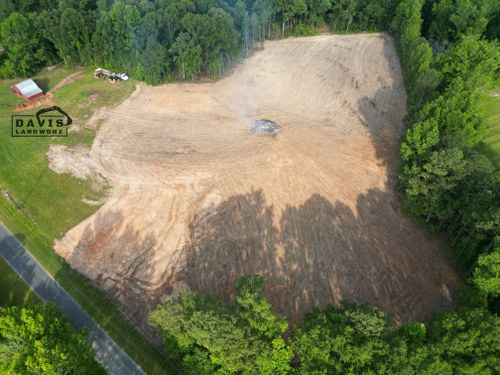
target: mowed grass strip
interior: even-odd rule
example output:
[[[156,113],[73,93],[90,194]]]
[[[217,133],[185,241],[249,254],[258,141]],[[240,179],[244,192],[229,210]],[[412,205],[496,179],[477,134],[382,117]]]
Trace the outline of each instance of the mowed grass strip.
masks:
[[[500,168],[500,80],[497,80],[494,84],[492,89],[488,90],[488,92],[483,95],[481,101],[481,114],[488,126],[483,142],[479,145],[479,149],[495,163],[496,166]]]
[[[5,260],[0,256],[0,306],[10,306],[14,305],[19,306],[30,305],[40,303],[40,301],[36,295],[15,272]]]
[[[11,133],[11,116],[16,106],[24,102],[12,93],[10,87],[23,79],[0,81],[0,192],[0,220],[23,241],[24,245],[70,294],[148,374],[177,374],[174,366],[134,330],[123,321],[115,304],[103,293],[91,285],[90,281],[73,270],[51,249],[54,239],[59,238],[72,227],[95,212],[98,207],[86,205],[81,199],[97,200],[102,197],[103,191],[94,191],[89,184],[65,174],[59,175],[49,169],[46,154],[51,143],[59,143],[71,146],[82,143],[90,145],[96,131],[89,129],[70,133],[67,138],[12,138]],[[114,106],[131,94],[135,87],[135,82],[130,81],[112,85],[105,81],[93,78],[91,69],[86,68],[80,76],[54,93],[53,102],[65,110],[74,119],[75,127],[83,124],[95,110],[103,106]],[[57,68],[45,70],[33,78],[46,92],[68,75],[80,69]],[[18,290],[19,286],[8,281],[16,280],[9,275],[0,286]],[[22,301],[22,292],[15,292],[11,300]],[[38,109],[31,109],[17,114],[33,114]],[[8,293],[4,298],[9,299]]]

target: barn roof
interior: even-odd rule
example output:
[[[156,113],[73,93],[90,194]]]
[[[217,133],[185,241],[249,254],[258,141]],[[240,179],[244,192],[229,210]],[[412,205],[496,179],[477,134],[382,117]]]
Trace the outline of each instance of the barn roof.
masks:
[[[27,98],[29,98],[43,92],[32,79],[28,79],[15,85],[15,87],[19,90],[21,94]]]

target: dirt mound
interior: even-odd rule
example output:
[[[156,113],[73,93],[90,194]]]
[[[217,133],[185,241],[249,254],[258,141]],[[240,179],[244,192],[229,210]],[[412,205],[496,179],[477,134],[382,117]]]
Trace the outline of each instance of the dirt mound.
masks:
[[[66,145],[61,145],[51,144],[47,153],[47,157],[49,162],[49,168],[57,173],[68,173],[80,179],[86,179],[95,174],[95,169],[92,164],[93,162],[90,157],[90,151],[83,144],[69,149]]]
[[[18,112],[23,111],[30,109],[37,108],[38,106],[45,105],[52,105],[52,95],[51,93],[47,93],[33,101],[27,102],[16,107],[15,107],[14,111]]]
[[[246,60],[232,75],[214,84],[173,84],[155,87],[143,87],[118,107],[107,110],[107,120],[100,128],[89,155],[92,165],[113,184],[110,196],[97,213],[72,229],[56,245],[56,249],[72,266],[85,274],[116,298],[132,321],[145,327],[145,316],[154,305],[184,287],[230,295],[236,278],[245,274],[262,274],[268,282],[268,295],[274,307],[294,320],[312,306],[348,299],[372,303],[390,314],[397,321],[421,319],[434,309],[448,306],[459,279],[442,257],[438,246],[417,227],[399,214],[392,182],[402,118],[405,113],[405,95],[397,55],[391,38],[378,34],[343,36],[323,36],[267,42],[264,49]],[[261,137],[251,133],[251,123],[257,119],[271,119],[280,125],[280,132],[273,137]]]

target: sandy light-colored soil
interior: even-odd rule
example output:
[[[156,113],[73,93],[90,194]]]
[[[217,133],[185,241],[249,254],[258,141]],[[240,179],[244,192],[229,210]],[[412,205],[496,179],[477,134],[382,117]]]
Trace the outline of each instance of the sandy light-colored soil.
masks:
[[[90,152],[77,149],[75,157],[66,157],[66,162],[50,161],[59,171],[86,174],[91,167],[111,181],[112,188],[109,198],[97,213],[75,227],[56,243],[56,250],[75,268],[89,277],[121,303],[134,324],[144,324],[147,311],[185,286],[201,292],[218,292],[230,296],[237,278],[247,274],[261,274],[268,282],[268,296],[275,309],[296,322],[308,308],[347,299],[375,304],[398,322],[425,318],[430,311],[450,305],[459,278],[445,261],[437,244],[415,225],[398,213],[394,184],[399,139],[405,108],[405,97],[400,68],[393,41],[383,34],[311,37],[269,42],[226,78],[213,84],[172,84],[155,87],[140,86],[132,96],[116,108],[107,109],[107,119],[100,128]],[[251,133],[251,121],[262,118],[278,122],[282,129],[275,137]],[[71,150],[52,150],[52,159]]]

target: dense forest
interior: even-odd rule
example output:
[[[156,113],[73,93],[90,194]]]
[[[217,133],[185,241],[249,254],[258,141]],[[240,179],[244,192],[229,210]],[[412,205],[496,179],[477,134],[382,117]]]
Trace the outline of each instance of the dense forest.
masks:
[[[456,310],[436,313],[425,323],[411,323],[396,328],[382,313],[368,306],[352,304],[313,310],[296,327],[289,327],[284,318],[275,315],[263,296],[264,282],[258,277],[243,278],[236,287],[235,300],[225,304],[217,297],[184,292],[179,297],[160,306],[150,317],[151,322],[162,330],[167,352],[180,359],[188,372],[195,374],[330,374],[334,373],[407,374],[500,374],[500,322],[498,317],[500,286],[500,216],[500,171],[477,148],[486,129],[479,108],[480,95],[500,76],[500,2],[493,0],[144,0],[114,1],[110,0],[7,0],[0,3],[1,77],[27,76],[47,65],[62,62],[69,65],[99,65],[127,73],[135,78],[151,83],[218,75],[242,59],[263,40],[291,35],[311,35],[321,29],[344,33],[364,31],[388,31],[397,41],[408,97],[408,113],[401,145],[400,187],[406,213],[431,230],[444,234],[467,281],[461,291],[460,305]]]
[[[399,41],[401,58],[409,100],[408,128],[401,144],[402,169],[400,177],[407,207],[411,214],[424,220],[431,229],[448,232],[449,243],[455,252],[456,258],[466,270],[470,269],[479,255],[492,249],[494,237],[500,232],[500,175],[498,169],[484,156],[475,149],[485,132],[485,124],[480,117],[479,106],[480,95],[494,79],[499,79],[500,59],[500,48],[497,39],[498,2],[440,1],[433,4],[431,19],[423,20],[421,11],[424,2],[403,0],[399,5],[397,15],[392,24],[392,30]]]
[[[314,32],[314,28],[328,23],[333,29],[346,32],[360,30],[375,30],[387,28],[395,7],[396,0],[375,1],[365,0],[332,2],[327,0],[162,0],[153,1],[125,0],[120,1],[100,0],[4,0],[0,5],[0,43],[4,49],[0,72],[0,77],[27,76],[44,66],[62,61],[66,64],[99,65],[118,71],[125,71],[134,78],[150,83],[158,83],[176,79],[192,79],[201,74],[213,76],[218,75],[235,62],[240,61],[253,47],[255,43],[267,38],[291,34],[306,35]]]

